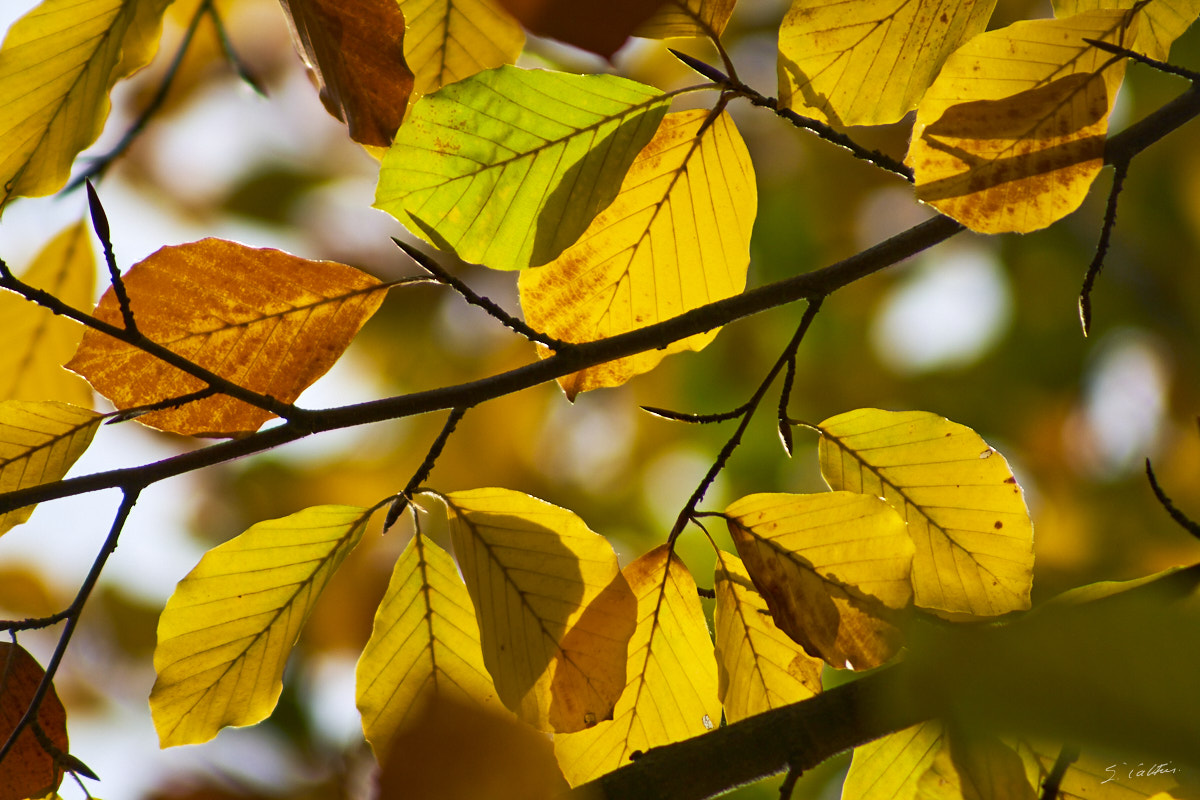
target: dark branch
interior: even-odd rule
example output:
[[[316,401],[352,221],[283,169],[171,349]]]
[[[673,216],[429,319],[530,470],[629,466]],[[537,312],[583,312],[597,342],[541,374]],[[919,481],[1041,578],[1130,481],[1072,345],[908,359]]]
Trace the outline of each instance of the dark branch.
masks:
[[[115,255],[111,241],[111,232],[107,217],[99,198],[91,181],[85,180],[86,191],[94,229],[102,245],[104,257],[110,276],[110,280],[117,298],[125,328],[128,332],[137,333],[137,328],[128,294],[115,259]]]
[[[413,494],[429,476],[446,443],[467,411],[466,408],[457,407],[452,409],[442,429],[431,445],[425,458],[402,492],[391,505],[386,515],[383,530],[387,532],[407,507]]]
[[[1065,744],[1060,750],[1059,754],[1050,772],[1043,783],[1041,795],[1041,800],[1057,800],[1063,778],[1067,770],[1080,756],[1080,748]]]
[[[1200,539],[1200,524],[1183,514],[1166,495],[1160,486],[1153,471],[1150,460],[1146,459],[1146,472],[1153,492],[1155,496],[1174,521],[1195,537]]]
[[[1145,55],[1121,46],[1100,40],[1084,38],[1083,41],[1099,49],[1115,55],[1122,56],[1151,67],[1159,71],[1181,77],[1194,83],[1200,82],[1200,73],[1151,58]]]
[[[1092,317],[1091,293],[1095,282],[1102,268],[1109,246],[1112,233],[1115,227],[1118,199],[1127,174],[1128,162],[1121,162],[1115,166],[1113,181],[1107,201],[1104,220],[1094,256],[1086,272],[1078,300],[1079,313],[1084,336],[1089,335]]]

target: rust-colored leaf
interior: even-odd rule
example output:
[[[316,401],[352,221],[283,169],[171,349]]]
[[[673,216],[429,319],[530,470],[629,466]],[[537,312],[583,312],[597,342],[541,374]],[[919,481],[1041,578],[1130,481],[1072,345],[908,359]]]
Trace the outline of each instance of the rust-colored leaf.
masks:
[[[0,765],[0,800],[24,800],[35,797],[43,797],[56,791],[63,777],[63,764],[69,751],[65,711],[52,686],[41,702],[35,722],[24,729],[18,737],[13,748]],[[9,642],[0,642],[0,742],[6,741],[27,710],[45,671],[32,656],[20,646]]]
[[[351,138],[363,144],[384,147],[390,145],[403,117],[415,79],[404,58],[405,19],[396,0],[280,0],[289,19],[296,44],[319,86],[321,100],[331,114],[347,123]]]
[[[216,238],[163,248],[136,265],[123,277],[139,331],[152,341],[245,388],[289,403],[334,364],[382,300],[387,287],[371,276],[341,263],[311,261],[273,249],[256,249]],[[187,395],[205,388],[205,382],[136,348],[90,329],[68,366],[122,410]],[[224,395],[218,395],[137,417],[140,422],[159,429],[189,435],[234,436],[254,431],[273,416],[270,412]],[[95,310],[95,317],[119,327],[123,323],[116,295],[110,287]]]
[[[537,35],[551,37],[609,58],[618,50],[640,25],[650,19],[662,4],[662,0],[499,0],[500,4],[529,30]]]

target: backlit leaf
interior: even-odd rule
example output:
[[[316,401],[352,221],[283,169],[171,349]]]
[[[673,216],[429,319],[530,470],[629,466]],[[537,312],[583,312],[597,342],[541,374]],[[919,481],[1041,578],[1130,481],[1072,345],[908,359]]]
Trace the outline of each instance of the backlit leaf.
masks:
[[[1154,0],[1138,11],[1139,21],[1130,49],[1158,60],[1166,60],[1169,56],[1171,44],[1190,27],[1200,14],[1200,0]],[[1140,0],[1054,0],[1055,17],[1065,17],[1100,9],[1131,9]]]
[[[579,238],[597,213],[612,202],[634,158],[653,135],[670,99],[654,88],[612,75],[578,75],[505,66],[483,72],[424,97],[413,108],[382,163],[375,204],[442,249],[452,249],[461,259],[499,269],[516,269],[548,263]]]
[[[310,261],[277,250],[249,248],[230,241],[209,239],[161,249],[130,269],[124,280],[139,331],[151,340],[241,386],[289,403],[336,362],[358,331],[380,305],[387,288],[371,275],[339,263]],[[206,387],[204,382],[136,348],[89,329],[68,367],[82,375],[120,410],[182,396]],[[220,394],[175,408],[143,414],[137,421],[163,430],[190,435],[230,436],[254,431],[273,416],[270,412]],[[95,317],[121,328],[122,319],[116,295],[110,287],[95,310]]]
[[[208,551],[193,570],[177,585],[159,620],[154,662],[157,678],[150,696],[150,708],[162,747],[207,742],[224,727],[252,725],[268,717],[282,691],[282,678],[287,659],[315,602],[343,559],[360,539],[372,511],[350,506],[316,506],[280,519],[260,522],[236,537]]]
[[[811,653],[838,668],[865,669],[880,665],[892,657],[901,645],[901,633],[893,624],[893,610],[905,607],[913,597],[909,577],[914,547],[906,532],[904,522],[889,505],[878,498],[845,492],[806,495],[758,494],[741,498],[726,509],[729,530],[751,576],[771,612],[774,623]]]
[[[1079,207],[1102,166],[1109,114],[1124,73],[1124,61],[1085,43],[1085,38],[1120,43],[1131,40],[1124,11],[1095,11],[1065,19],[1024,21],[975,37],[949,58],[920,104],[906,161],[915,170],[917,197],[974,230],[987,233],[1027,232],[1048,226]]]
[[[32,401],[0,400],[0,494],[60,480],[90,444],[102,420],[102,416],[90,410],[55,401]],[[0,534],[29,519],[34,507],[30,506],[0,514]]]
[[[74,322],[58,316],[14,294],[0,292],[0,320],[4,321],[5,345],[0,351],[0,400],[59,400],[83,407],[92,406],[92,394],[86,383],[61,367],[75,351],[83,334],[83,328]],[[46,291],[74,308],[88,308],[94,299],[95,261],[86,224],[80,222],[62,231],[42,249],[32,264],[21,277],[24,282]]]
[[[1157,800],[1195,797],[1194,789],[1181,791],[1179,778],[1182,771],[1176,762],[1134,758],[1130,756],[1125,758],[1103,757],[1084,748],[1063,774],[1056,800],[1143,800],[1151,797]],[[1062,748],[1056,744],[1022,740],[1016,743],[1015,750],[1023,762],[1027,778],[1034,786],[1040,787],[1053,767]]]
[[[0,50],[0,108],[5,109],[0,128],[0,210],[15,196],[38,196],[54,193],[66,183],[74,157],[98,138],[110,107],[108,92],[116,82],[147,63],[157,48],[162,14],[170,0],[45,0],[11,27]]]
[[[523,720],[543,730],[578,731],[612,716],[614,705],[626,684],[626,649],[636,621],[636,599],[620,570],[612,546],[571,512],[524,494],[502,489],[479,489],[446,495],[453,545],[479,621],[484,661],[503,703]]]
[[[529,30],[538,35],[556,39],[609,58],[621,47],[636,28],[652,16],[663,0],[498,0],[501,4]]]
[[[917,797],[921,800],[1034,800],[1038,796],[1026,775],[1022,760],[1012,748],[993,735],[965,735],[953,731],[943,738],[929,769],[919,782]]]
[[[41,703],[34,722],[56,753],[48,750],[31,726],[26,726],[0,765],[0,800],[23,800],[55,793],[63,778],[62,760],[69,752],[65,710],[52,684]],[[0,641],[0,742],[6,741],[29,708],[45,671],[25,649],[14,643]]]
[[[738,294],[744,289],[749,258],[749,242],[756,214],[757,197],[753,165],[729,114],[723,113],[701,132],[708,111],[694,110],[667,115],[657,133],[631,166],[616,200],[594,220],[582,237],[549,265],[520,275],[521,306],[531,326],[562,340],[576,342],[599,340],[668,319],[703,305]],[[569,399],[589,389],[618,385],[655,367],[667,353],[702,349],[716,336],[715,329],[653,350],[583,370],[559,380]]]
[[[460,698],[438,694],[422,704],[412,724],[396,736],[394,745],[382,763],[377,797],[382,800],[552,800],[563,797],[567,787],[555,762],[551,743],[547,738],[509,716],[499,714],[494,710],[462,702]]]
[[[863,408],[822,421],[819,454],[822,474],[832,489],[854,491],[885,498],[907,521],[909,534],[917,548],[911,565],[914,602],[920,607],[989,617],[1029,607],[1033,562],[1032,525],[1023,495],[1005,459],[971,429],[925,411],[894,412]]]
[[[514,62],[524,46],[524,34],[518,23],[493,0],[400,0],[400,7],[407,21],[404,45],[405,57],[415,76],[414,92],[420,95],[431,93],[445,85],[460,81],[482,71]]]
[[[843,787],[842,800],[912,800],[916,795],[922,778],[929,769],[941,747],[944,726],[938,721],[927,721],[856,748]]]
[[[719,694],[727,721],[732,723],[759,713],[808,698],[820,691],[823,662],[810,656],[774,624],[762,597],[755,589],[741,559],[719,550],[715,578],[716,606],[714,616],[715,637],[719,682]]]
[[[583,732],[554,736],[555,753],[566,777],[575,786],[629,763],[632,752],[697,736],[719,725],[721,709],[713,647],[694,581],[684,564],[663,544],[625,567],[624,573],[637,597],[637,629],[629,643],[628,682],[611,719]]]
[[[413,719],[429,696],[448,694],[481,703],[497,703],[496,691],[485,667],[479,641],[479,629],[469,595],[450,556],[427,537],[417,531],[396,563],[388,589],[376,612],[373,631],[358,663],[356,674],[358,707],[362,716],[364,733],[380,761],[388,754],[394,735]]]
[[[667,0],[659,7],[657,12],[634,32],[636,36],[661,39],[684,37],[721,36],[736,6],[736,0]]]
[[[985,30],[996,0],[954,3],[937,0],[862,0],[850,4],[842,0],[794,0],[779,29],[779,103],[804,114],[843,125],[876,125],[896,122],[917,105],[948,56],[963,42]]]
[[[330,114],[347,123],[351,138],[362,144],[383,147],[390,145],[403,117],[413,85],[413,76],[404,59],[405,20],[396,0],[281,0],[290,22],[297,45],[320,88],[321,100]]]

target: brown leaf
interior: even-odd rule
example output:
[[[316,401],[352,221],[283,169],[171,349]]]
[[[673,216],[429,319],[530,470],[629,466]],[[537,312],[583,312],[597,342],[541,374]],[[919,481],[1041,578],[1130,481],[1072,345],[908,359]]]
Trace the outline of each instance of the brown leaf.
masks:
[[[405,19],[396,0],[280,0],[290,20],[294,40],[319,86],[321,100],[330,114],[348,123],[351,138],[363,144],[384,147],[390,145],[403,117],[415,79],[405,60],[403,51]]]
[[[65,711],[52,686],[41,703],[34,725],[27,726],[18,737],[13,748],[0,765],[0,800],[21,800],[48,795],[57,789],[63,777],[61,761],[69,751]],[[0,641],[0,742],[6,741],[29,707],[38,686],[45,671],[30,654],[18,645]],[[47,752],[46,742],[58,753]]]
[[[224,240],[206,239],[198,242],[163,248],[131,268],[124,278],[138,330],[147,338],[245,388],[289,403],[335,363],[364,323],[378,308],[387,289],[375,278],[347,265],[306,260],[277,250],[255,249]],[[67,367],[82,375],[119,409],[133,408],[189,394],[205,387],[204,382],[134,347],[90,329]],[[187,435],[234,436],[254,431],[273,416],[270,412],[221,394],[170,409],[146,413],[136,419],[148,426]],[[118,302],[111,287],[102,297],[94,316],[119,327],[123,324]]]
[[[651,18],[664,0],[499,0],[500,4],[529,30],[537,35],[551,37],[609,58],[622,46],[635,29]]]

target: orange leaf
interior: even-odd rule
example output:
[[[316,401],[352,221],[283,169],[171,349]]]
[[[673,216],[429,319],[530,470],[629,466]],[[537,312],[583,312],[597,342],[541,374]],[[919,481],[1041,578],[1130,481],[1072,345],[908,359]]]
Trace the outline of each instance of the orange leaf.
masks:
[[[241,386],[289,403],[334,364],[363,324],[379,308],[386,287],[369,275],[344,264],[311,261],[272,249],[254,249],[216,238],[162,249],[131,268],[124,278],[138,330],[152,341]],[[82,375],[121,410],[185,395],[205,388],[204,382],[134,347],[90,329],[67,367]],[[234,436],[254,431],[273,416],[270,412],[221,394],[173,408],[144,414],[137,420],[158,429],[189,435]],[[110,287],[95,311],[96,318],[117,326],[122,325],[118,300]]]
[[[537,35],[551,37],[609,58],[622,46],[634,30],[653,16],[664,0],[499,0],[500,4],[529,30]]]
[[[320,88],[321,100],[330,114],[348,123],[350,137],[361,144],[385,147],[390,145],[403,117],[414,82],[414,77],[405,60],[403,51],[405,19],[396,0],[280,0],[290,21],[294,39]]]
[[[22,800],[33,797],[42,797],[56,791],[63,777],[62,761],[69,750],[65,711],[52,686],[41,703],[35,723],[45,738],[58,752],[54,755],[46,749],[32,726],[27,726],[18,737],[13,748],[0,765],[0,800]],[[18,645],[0,641],[0,742],[6,741],[29,707],[38,686],[45,671],[30,654]]]

